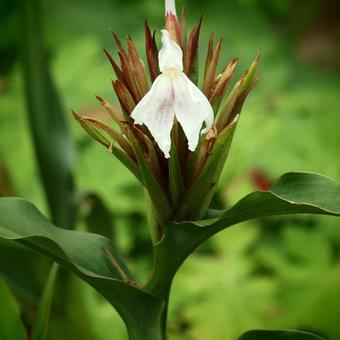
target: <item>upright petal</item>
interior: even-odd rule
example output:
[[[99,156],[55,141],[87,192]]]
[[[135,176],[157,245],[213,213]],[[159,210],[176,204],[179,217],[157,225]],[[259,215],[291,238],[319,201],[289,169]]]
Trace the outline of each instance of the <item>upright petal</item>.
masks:
[[[168,31],[166,30],[162,30],[162,43],[163,45],[159,53],[159,65],[161,72],[166,72],[170,70],[174,70],[180,73],[183,71],[183,54],[182,50],[178,44],[172,40]]]
[[[172,82],[171,78],[164,75],[160,75],[155,80],[150,90],[137,105],[131,115],[135,122],[135,124],[145,124],[153,137],[164,154],[167,159],[171,156],[169,154],[171,146],[171,131],[174,119],[174,96]]]
[[[189,150],[194,151],[198,144],[203,123],[205,122],[206,126],[202,133],[205,133],[209,131],[213,123],[214,117],[212,108],[208,100],[196,85],[183,73],[181,75],[173,79],[174,96],[175,100],[174,101],[175,115],[179,123],[180,123],[187,138]]]
[[[165,0],[165,16],[167,13],[171,13],[176,16],[177,16],[176,11],[176,9],[175,0]]]

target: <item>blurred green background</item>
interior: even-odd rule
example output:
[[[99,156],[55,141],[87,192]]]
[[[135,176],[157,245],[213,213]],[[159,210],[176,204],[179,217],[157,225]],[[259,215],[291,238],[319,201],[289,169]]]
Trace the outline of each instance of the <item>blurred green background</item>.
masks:
[[[248,66],[260,48],[262,53],[259,73],[261,80],[244,107],[226,168],[213,204],[218,208],[225,208],[251,191],[265,187],[286,171],[308,171],[319,172],[340,180],[340,91],[339,1],[333,0],[234,0],[228,1],[178,0],[178,8],[185,4],[188,27],[192,27],[203,12],[204,18],[200,49],[203,59],[209,34],[213,31],[224,40],[222,55],[223,65],[234,56],[240,57],[238,75]],[[233,340],[244,331],[255,328],[297,328],[312,331],[333,340],[340,340],[340,221],[327,217],[304,216],[300,217],[273,218],[249,222],[226,231],[211,240],[186,262],[175,280],[171,297],[169,329],[170,340]],[[76,183],[81,192],[79,196],[80,206],[77,228],[102,233],[112,238],[142,278],[149,273],[151,249],[146,223],[143,190],[129,172],[102,147],[89,138],[72,118],[71,108],[83,114],[101,113],[102,109],[95,99],[96,94],[118,104],[111,86],[113,72],[103,53],[103,47],[116,52],[109,27],[122,37],[129,34],[134,38],[143,58],[144,39],[143,24],[146,17],[151,27],[159,31],[163,24],[163,0],[99,0],[95,1],[69,0],[44,0],[42,15],[44,31],[52,73],[63,104],[76,150]],[[44,213],[48,214],[27,120],[20,50],[23,38],[17,8],[20,1],[0,0],[0,195],[23,197],[35,203]],[[63,272],[59,279],[52,315],[49,339],[126,339],[125,327],[115,312],[94,290],[73,277],[66,287]],[[33,322],[42,288],[48,272],[49,263],[35,254],[9,242],[0,241],[0,294],[10,294],[13,306],[21,315],[25,325],[29,330]]]

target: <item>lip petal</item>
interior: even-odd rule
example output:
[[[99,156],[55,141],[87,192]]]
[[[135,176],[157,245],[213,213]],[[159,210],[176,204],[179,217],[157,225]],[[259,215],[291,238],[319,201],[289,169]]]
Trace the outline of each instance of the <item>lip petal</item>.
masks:
[[[212,126],[214,117],[212,108],[208,100],[196,85],[183,73],[173,80],[175,116],[182,127],[187,138],[189,150],[194,151],[197,147],[203,123],[205,122],[206,126],[202,133],[208,132]]]
[[[171,139],[171,134],[174,118],[174,95],[173,91],[172,80],[168,77],[164,75],[161,75],[157,77],[150,90],[137,105],[131,115],[135,122],[135,124],[145,124],[160,148],[164,154],[166,159],[170,157]]]

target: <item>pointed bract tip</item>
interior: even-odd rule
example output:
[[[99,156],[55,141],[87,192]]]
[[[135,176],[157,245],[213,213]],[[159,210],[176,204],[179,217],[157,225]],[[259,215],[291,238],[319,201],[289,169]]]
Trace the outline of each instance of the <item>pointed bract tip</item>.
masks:
[[[112,85],[115,91],[119,90],[118,91],[122,89],[122,85],[120,81],[116,80],[112,80]]]
[[[111,33],[114,39],[119,50],[119,51],[124,52],[124,49],[120,39],[117,34],[113,31],[111,29]]]
[[[96,96],[97,100],[99,100],[103,106],[104,105],[108,102],[105,100],[105,99],[97,95]]]
[[[259,50],[256,55],[254,62],[255,65],[256,63],[256,66],[259,62],[261,55],[261,50]]]
[[[165,15],[168,15],[166,14],[171,13],[177,17],[176,9],[175,0],[165,0]]]
[[[109,51],[105,48],[103,48],[103,50],[108,59],[111,61],[112,57]]]
[[[78,115],[75,111],[71,109],[72,114],[75,119],[78,120],[80,119],[80,115]]]
[[[71,109],[73,117],[76,121],[80,123],[84,121],[85,119],[86,121],[86,117],[79,114],[72,110]]]

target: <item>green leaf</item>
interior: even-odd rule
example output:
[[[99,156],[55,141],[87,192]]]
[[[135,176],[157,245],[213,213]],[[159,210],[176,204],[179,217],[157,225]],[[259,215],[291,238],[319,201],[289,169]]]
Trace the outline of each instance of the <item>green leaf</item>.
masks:
[[[30,203],[24,200],[15,198],[0,198],[0,237],[11,240],[16,240],[48,257],[74,273],[87,282],[103,295],[116,309],[127,324],[131,339],[153,339],[160,331],[160,316],[165,303],[160,299],[140,289],[134,281],[123,260],[119,255],[109,240],[99,235],[57,228],[49,221]]]
[[[24,200],[15,198],[2,198],[0,201],[0,235],[2,238],[15,240],[20,239],[22,243],[42,252],[64,264],[70,269],[91,275],[99,275],[110,278],[115,278],[119,277],[118,272],[111,266],[102,249],[104,248],[110,251],[124,269],[124,264],[110,242],[106,239],[98,235],[73,231],[57,228],[50,222],[30,203]],[[86,256],[82,253],[86,250]]]
[[[162,296],[169,288],[169,283],[185,259],[200,245],[207,239],[220,231],[238,223],[260,217],[293,214],[311,214],[340,215],[340,185],[333,180],[325,176],[313,173],[294,172],[283,175],[269,191],[255,192],[246,196],[227,211],[214,211],[214,218],[193,222],[172,223],[167,227],[166,234],[154,249],[154,266],[153,275],[147,285],[149,291]]]
[[[0,314],[0,339],[11,340],[24,340],[27,338],[25,329],[20,317],[20,312],[19,307],[17,303],[6,286],[4,281],[0,279],[0,299],[1,303]]]
[[[44,42],[42,30],[40,0],[23,0],[20,5],[21,11],[21,37],[22,55],[28,116],[40,173],[51,213],[52,220],[64,227],[72,227],[75,211],[75,193],[73,175],[74,164],[73,159],[74,150],[67,127],[63,108],[49,68],[47,51]]]
[[[32,330],[31,340],[46,340],[48,335],[48,326],[50,314],[51,307],[54,294],[55,283],[58,271],[58,264],[53,264],[49,273],[43,293],[41,299],[36,320]]]
[[[317,339],[321,340],[325,338],[323,338],[314,334],[300,331],[290,330],[252,330],[248,331],[239,337],[238,340],[317,340]]]

